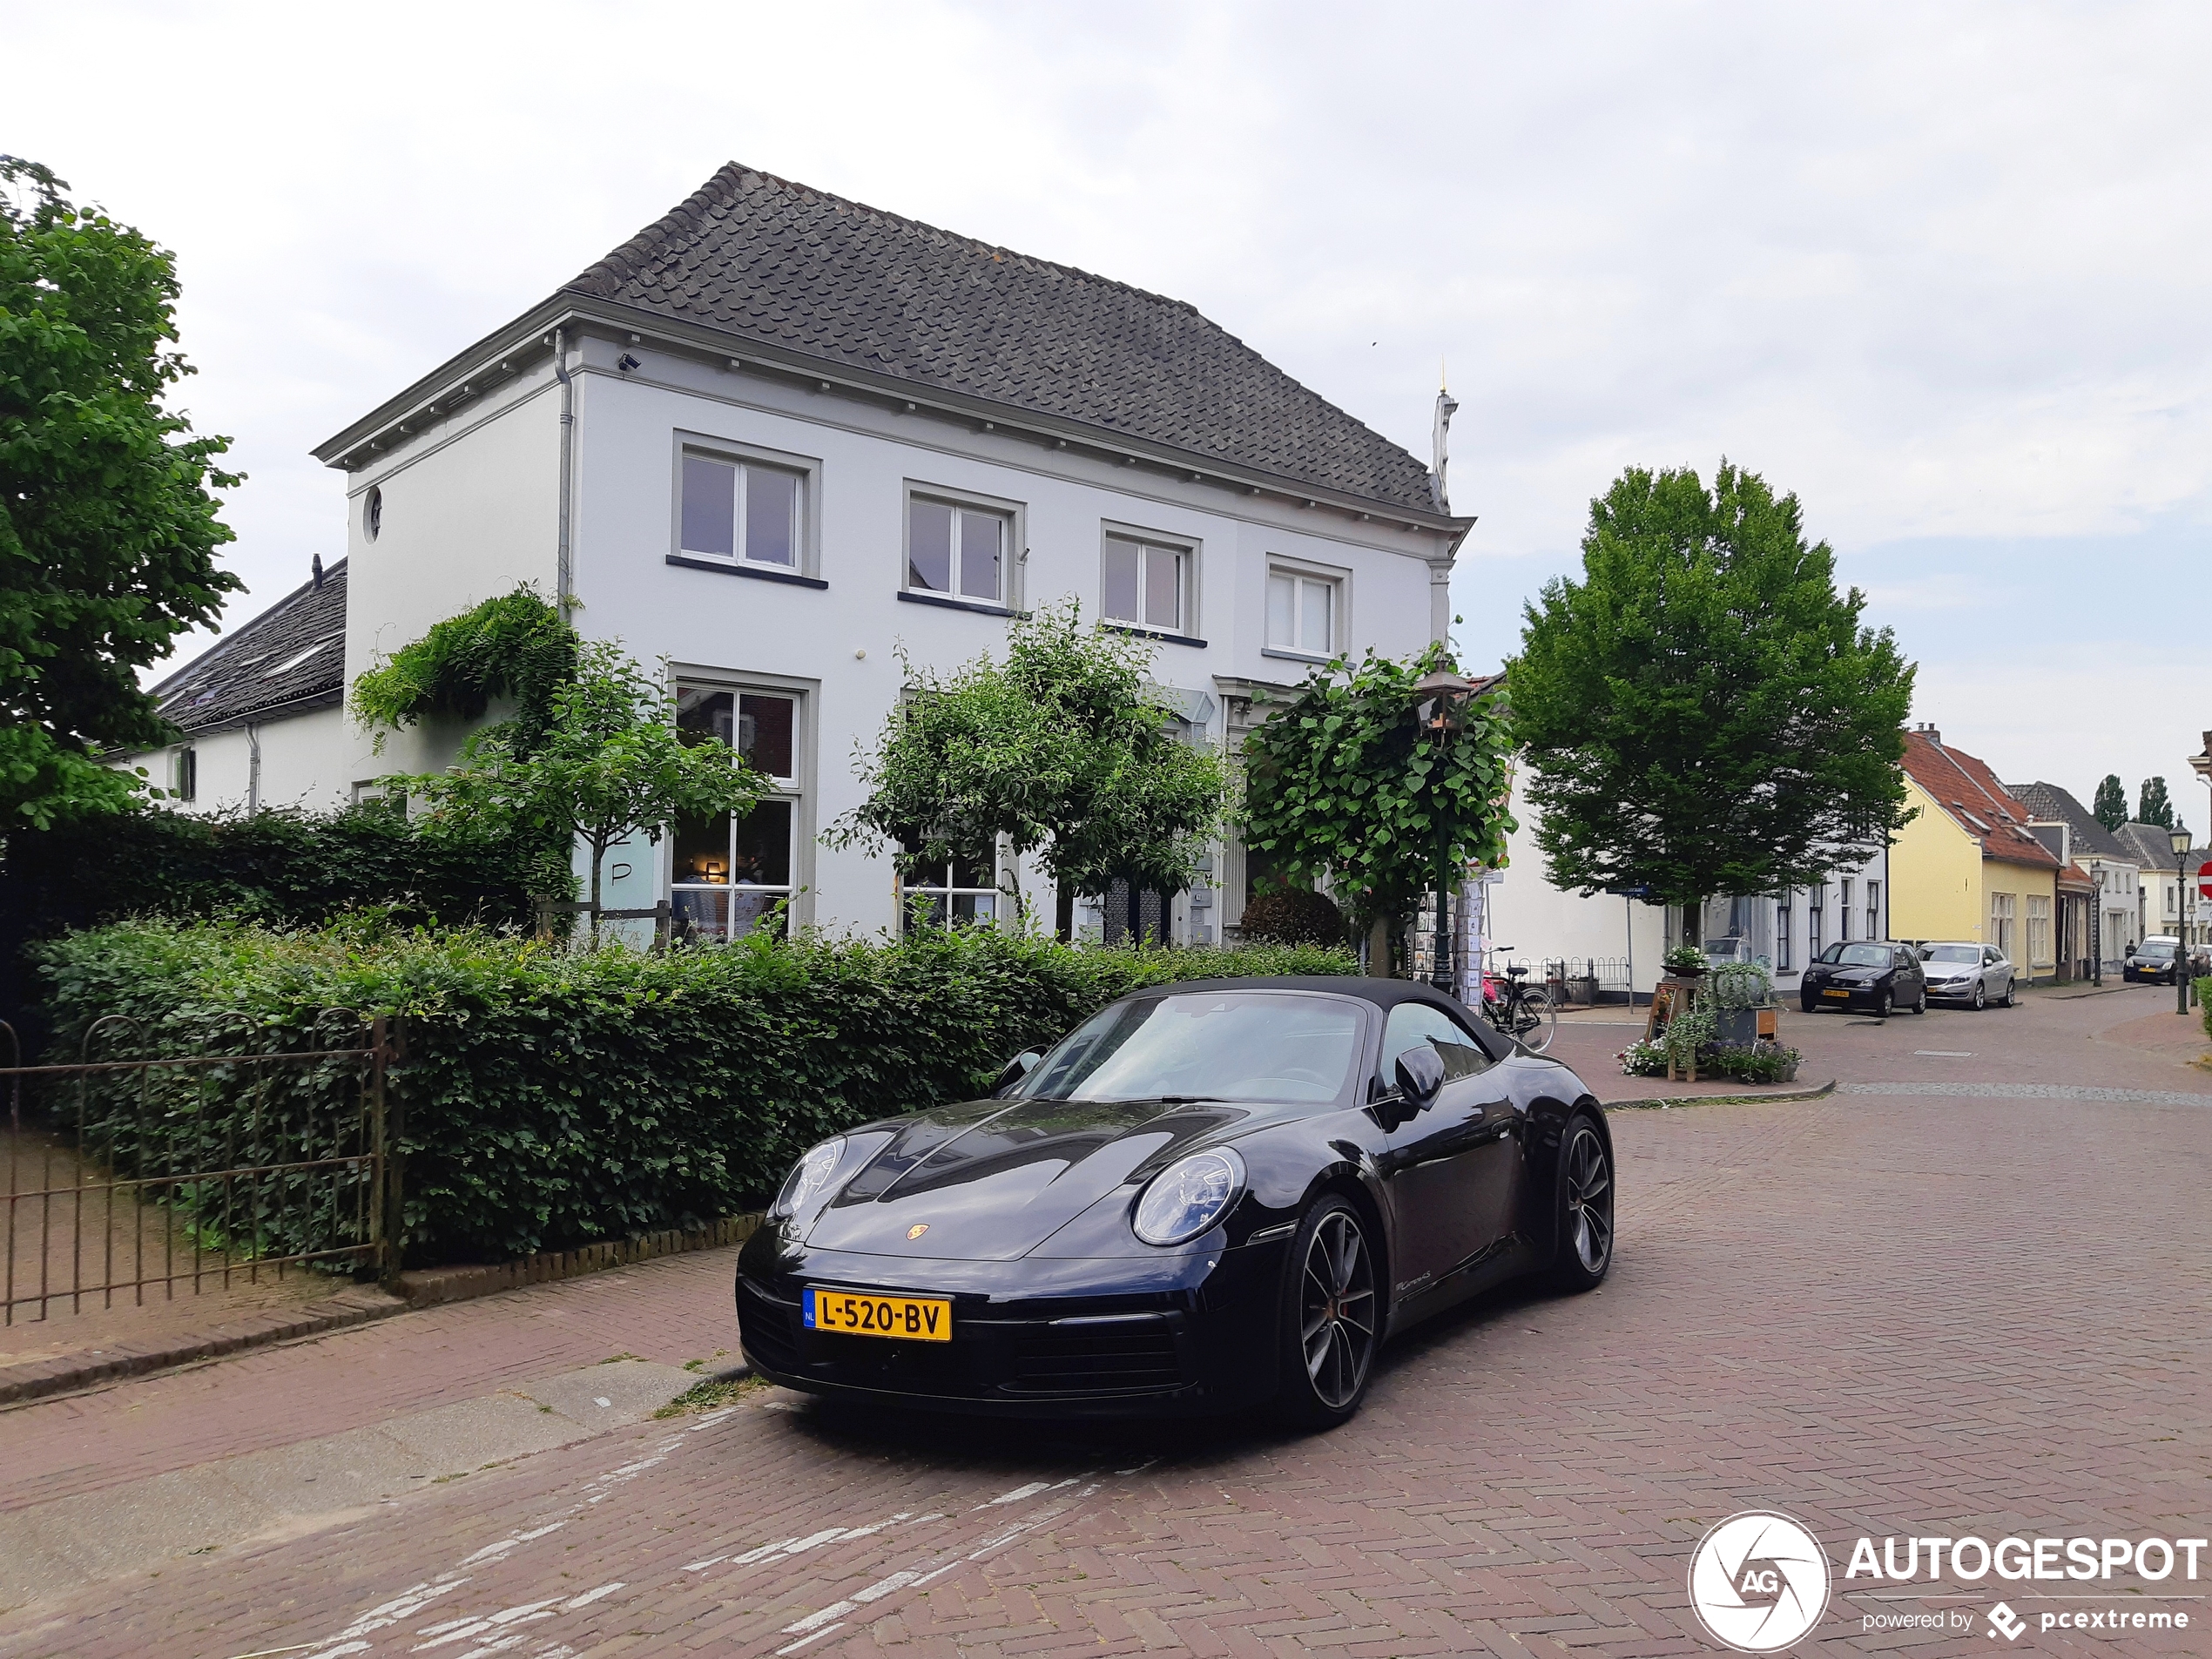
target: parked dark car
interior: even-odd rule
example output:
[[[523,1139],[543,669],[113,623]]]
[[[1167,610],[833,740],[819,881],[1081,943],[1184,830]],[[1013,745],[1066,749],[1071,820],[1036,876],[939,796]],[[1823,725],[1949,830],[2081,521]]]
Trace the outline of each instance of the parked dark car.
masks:
[[[2011,961],[1993,948],[1968,941],[1924,944],[1919,952],[1930,1001],[1960,1002],[1979,1010],[1993,1001],[2004,1008],[2015,1006],[2015,970]]]
[[[1802,1008],[1809,1013],[1823,1008],[1869,1010],[1884,1018],[1895,1011],[1926,1012],[1927,985],[1917,952],[1912,947],[1892,941],[1860,941],[1831,944],[1803,973],[1800,988]]]
[[[762,1375],[797,1389],[934,1408],[1033,1415],[1210,1413],[1265,1406],[1296,1426],[1332,1427],[1356,1413],[1386,1338],[1505,1280],[1540,1271],[1568,1291],[1599,1285],[1614,1255],[1614,1152],[1602,1109],[1573,1071],[1523,1049],[1424,984],[1374,978],[1232,980],[1152,988],[1112,1003],[1047,1053],[1016,1057],[994,1097],[869,1123],[808,1150],[739,1258],[735,1294],[744,1352]]]
[[[2124,958],[2123,981],[2174,985],[2182,957],[2178,939],[2173,936],[2152,936],[2141,942]]]

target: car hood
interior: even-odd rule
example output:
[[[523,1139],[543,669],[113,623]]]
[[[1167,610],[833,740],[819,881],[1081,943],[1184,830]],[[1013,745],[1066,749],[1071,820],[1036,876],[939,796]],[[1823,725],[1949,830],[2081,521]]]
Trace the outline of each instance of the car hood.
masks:
[[[1082,1213],[1136,1177],[1145,1177],[1183,1152],[1276,1115],[1275,1109],[1239,1104],[1165,1105],[1157,1101],[1103,1102],[1019,1101],[970,1103],[896,1121],[892,1136],[820,1213],[805,1237],[810,1249],[974,1260],[1015,1260],[1032,1251]]]

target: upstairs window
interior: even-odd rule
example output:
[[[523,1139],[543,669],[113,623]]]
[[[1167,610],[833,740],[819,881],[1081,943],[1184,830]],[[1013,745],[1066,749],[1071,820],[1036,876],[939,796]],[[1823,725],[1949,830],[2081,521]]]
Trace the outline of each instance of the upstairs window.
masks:
[[[687,449],[682,458],[680,551],[687,556],[720,559],[796,570],[799,562],[805,477],[797,472],[748,462],[741,462]]]
[[[909,498],[906,587],[911,590],[995,604],[1006,604],[1006,573],[1011,528],[1010,516],[1003,512],[917,495]]]
[[[1177,634],[1188,633],[1187,574],[1190,560],[1187,550],[1109,536],[1103,544],[1101,614],[1109,621]]]
[[[1332,654],[1336,647],[1341,608],[1341,581],[1291,570],[1275,570],[1270,572],[1267,583],[1266,645],[1271,650],[1323,658]]]
[[[174,798],[182,802],[192,802],[197,799],[197,761],[196,748],[186,745],[174,751],[172,758],[171,787]]]

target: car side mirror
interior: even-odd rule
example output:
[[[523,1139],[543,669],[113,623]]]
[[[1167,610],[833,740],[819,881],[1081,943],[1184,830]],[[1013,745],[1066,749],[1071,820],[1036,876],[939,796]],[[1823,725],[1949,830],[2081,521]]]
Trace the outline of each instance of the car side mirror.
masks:
[[[1406,1051],[1396,1061],[1395,1074],[1398,1088],[1410,1111],[1422,1110],[1433,1103],[1446,1081],[1443,1064],[1434,1049],[1424,1042]]]
[[[1024,1080],[1041,1061],[1045,1052],[1042,1048],[1032,1048],[1020,1052],[1008,1061],[992,1085],[991,1094],[995,1097],[1003,1095]]]

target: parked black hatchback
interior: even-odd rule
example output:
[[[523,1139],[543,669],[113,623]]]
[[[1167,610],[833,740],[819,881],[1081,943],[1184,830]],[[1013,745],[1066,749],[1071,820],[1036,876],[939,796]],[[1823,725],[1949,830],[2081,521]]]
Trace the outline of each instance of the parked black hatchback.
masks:
[[[1917,954],[1911,947],[1888,941],[1831,944],[1806,970],[1801,981],[1801,1004],[1807,1013],[1823,1008],[1869,1010],[1884,1018],[1895,1011],[1925,1013],[1928,987]]]

